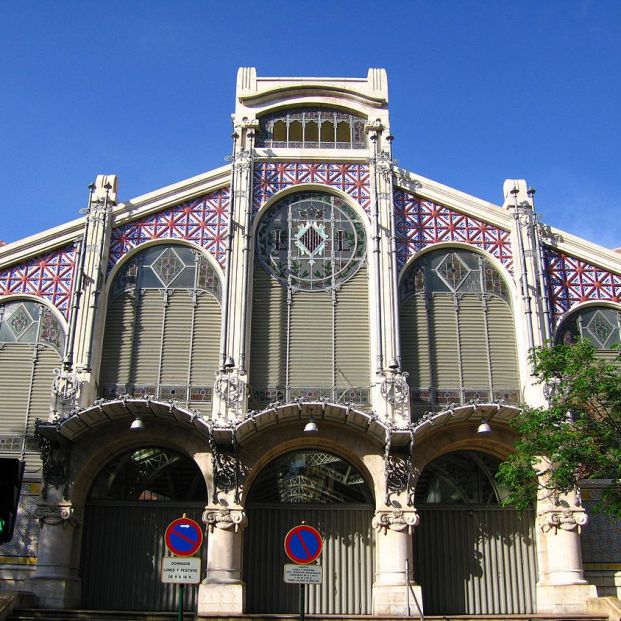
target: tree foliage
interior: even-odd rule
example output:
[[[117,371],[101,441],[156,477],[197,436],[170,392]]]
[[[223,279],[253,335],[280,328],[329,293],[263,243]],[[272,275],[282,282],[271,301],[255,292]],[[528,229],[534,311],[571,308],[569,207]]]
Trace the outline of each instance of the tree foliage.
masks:
[[[548,395],[548,407],[525,409],[512,423],[520,437],[514,452],[500,467],[498,478],[510,491],[506,501],[523,509],[530,505],[536,497],[538,484],[534,474],[542,456],[549,460],[546,469],[546,489],[552,494],[571,491],[583,479],[604,479],[609,482],[603,493],[598,509],[621,518],[621,392],[620,357],[611,362],[597,357],[596,351],[588,341],[581,340],[574,344],[550,346],[536,350],[531,357],[536,377],[544,386]]]

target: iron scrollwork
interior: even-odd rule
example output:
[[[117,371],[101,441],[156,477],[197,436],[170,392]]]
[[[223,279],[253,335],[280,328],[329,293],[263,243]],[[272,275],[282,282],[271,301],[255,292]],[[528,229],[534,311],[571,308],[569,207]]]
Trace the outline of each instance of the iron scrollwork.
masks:
[[[42,461],[43,477],[44,484],[42,490],[42,494],[43,498],[47,498],[47,492],[50,487],[62,488],[63,492],[63,498],[68,500],[69,486],[70,464],[71,448],[68,442],[61,437],[60,432],[60,425],[57,423],[47,423],[37,420],[35,423],[35,434],[38,438]],[[40,431],[42,426],[55,428],[57,439],[52,440],[44,436]]]
[[[231,450],[227,451],[221,451],[216,442],[212,432],[210,435],[209,442],[212,454],[213,480],[213,502],[217,504],[219,492],[227,494],[234,490],[234,500],[236,504],[240,504],[241,493],[243,486],[243,482],[247,473],[247,467],[242,463],[237,454],[237,444],[233,430],[232,433]]]
[[[385,504],[389,507],[391,496],[407,493],[407,506],[414,506],[412,454],[414,442],[413,432],[410,428],[410,440],[404,451],[395,452],[391,452],[391,428],[389,427],[386,432],[386,438],[384,458],[385,464]]]

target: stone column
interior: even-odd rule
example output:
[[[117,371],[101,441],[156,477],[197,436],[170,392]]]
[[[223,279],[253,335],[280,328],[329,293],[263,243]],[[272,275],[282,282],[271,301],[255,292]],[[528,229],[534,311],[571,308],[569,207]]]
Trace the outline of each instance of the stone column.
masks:
[[[412,580],[412,532],[421,519],[414,508],[404,510],[398,509],[378,509],[373,518],[372,525],[377,532],[376,543],[376,566],[375,581],[373,585],[373,615],[417,616],[422,610],[422,588]]]
[[[63,496],[57,489],[48,490],[47,501],[39,505],[36,515],[40,522],[41,529],[36,570],[30,582],[30,588],[35,593],[38,607],[51,608],[73,608],[79,606],[81,581],[74,563],[74,545],[79,524],[75,509],[70,502],[56,499]]]
[[[243,531],[247,523],[247,518],[242,507],[207,506],[203,514],[203,519],[208,529],[208,552],[206,577],[199,586],[198,603],[198,615],[237,615],[245,612],[245,583],[241,580]]]
[[[597,597],[596,587],[587,583],[583,573],[580,538],[581,528],[587,524],[588,518],[576,492],[558,497],[539,498],[537,505],[537,534],[539,569],[539,580],[537,584],[537,604],[538,612],[565,614],[578,614],[586,612],[586,598]]]

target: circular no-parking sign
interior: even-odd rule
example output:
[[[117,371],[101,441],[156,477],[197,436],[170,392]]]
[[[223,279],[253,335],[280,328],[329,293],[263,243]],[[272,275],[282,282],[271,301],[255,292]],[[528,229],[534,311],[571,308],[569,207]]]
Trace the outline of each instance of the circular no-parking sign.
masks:
[[[176,519],[169,524],[165,532],[165,542],[168,549],[174,554],[178,556],[192,556],[198,551],[202,544],[203,540],[203,534],[202,529],[196,521],[186,517]]]
[[[301,524],[291,529],[285,537],[284,542],[285,551],[288,557],[294,562],[298,564],[307,564],[316,560],[321,554],[323,543],[320,533],[314,528],[305,524]]]

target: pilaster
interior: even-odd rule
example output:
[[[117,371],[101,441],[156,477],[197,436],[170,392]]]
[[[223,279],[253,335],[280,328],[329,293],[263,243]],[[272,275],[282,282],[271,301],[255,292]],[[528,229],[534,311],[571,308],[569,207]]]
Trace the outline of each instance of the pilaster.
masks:
[[[230,208],[226,255],[225,279],[223,300],[220,365],[215,384],[213,411],[215,420],[225,424],[240,420],[247,408],[247,376],[249,325],[253,260],[251,231],[252,225],[252,188],[254,153],[254,144],[257,121],[246,118],[234,119],[233,152],[231,157]]]
[[[544,309],[544,301],[545,291],[540,290],[543,280],[538,240],[537,219],[534,212],[532,198],[535,192],[527,187],[526,181],[507,179],[503,185],[504,201],[503,207],[512,214],[511,239],[513,254],[513,271],[518,293],[513,303],[519,366],[523,389],[523,399],[532,406],[544,405],[545,399],[541,385],[537,384],[532,374],[532,367],[529,357],[533,349],[540,347],[545,343],[549,331],[545,324]]]

